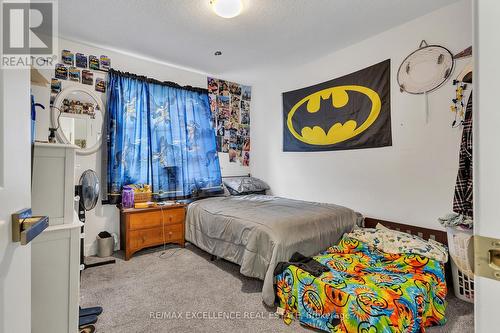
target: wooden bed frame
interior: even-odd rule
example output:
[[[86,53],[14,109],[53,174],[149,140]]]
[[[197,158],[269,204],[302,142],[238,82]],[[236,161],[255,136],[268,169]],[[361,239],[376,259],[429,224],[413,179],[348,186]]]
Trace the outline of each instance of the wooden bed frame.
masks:
[[[378,219],[366,217],[364,220],[364,227],[369,228],[374,228],[379,223],[390,229],[408,233],[414,235],[418,236],[426,240],[432,239],[437,241],[445,245],[448,245],[447,238],[447,233],[443,231],[436,230],[404,224],[389,221]]]
[[[364,227],[369,228],[375,228],[378,223],[380,223],[386,227],[393,230],[404,232],[414,235],[418,236],[426,240],[432,239],[437,241],[447,246],[448,246],[447,233],[443,231],[408,225],[374,218],[364,217]],[[448,287],[448,292],[453,292],[453,283],[450,260],[449,259],[445,266],[445,270],[446,280]]]

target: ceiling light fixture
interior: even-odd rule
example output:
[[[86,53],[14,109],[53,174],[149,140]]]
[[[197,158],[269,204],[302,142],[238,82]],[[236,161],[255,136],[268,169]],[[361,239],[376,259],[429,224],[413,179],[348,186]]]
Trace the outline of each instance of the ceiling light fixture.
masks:
[[[242,12],[243,5],[241,0],[210,0],[210,4],[214,12],[219,16],[225,18],[232,18],[237,16]]]

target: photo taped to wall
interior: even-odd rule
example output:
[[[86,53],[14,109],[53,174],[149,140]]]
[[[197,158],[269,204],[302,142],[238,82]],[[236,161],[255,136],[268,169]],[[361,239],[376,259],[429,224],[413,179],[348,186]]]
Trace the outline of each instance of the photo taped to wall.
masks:
[[[250,130],[249,126],[250,122],[250,111],[251,87],[232,82],[208,77],[207,83],[209,94],[210,109],[214,120],[214,128],[216,133],[218,144],[217,151],[227,153],[231,151],[230,163],[244,163],[248,166],[250,154],[242,155],[242,151],[249,152],[250,148]]]
[[[219,83],[217,79],[211,78],[209,76],[208,81],[208,90],[210,94],[217,95],[219,94]]]

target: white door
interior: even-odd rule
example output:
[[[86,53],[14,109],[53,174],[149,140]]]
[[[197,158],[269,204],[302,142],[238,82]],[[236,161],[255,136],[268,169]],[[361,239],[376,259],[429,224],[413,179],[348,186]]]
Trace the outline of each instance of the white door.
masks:
[[[476,63],[473,78],[475,87],[474,94],[474,176],[475,234],[493,238],[500,239],[500,77],[500,40],[498,36],[500,29],[500,1],[492,0],[476,0],[474,6],[475,34],[474,48]],[[496,281],[491,279],[475,276],[475,322],[476,332],[485,333],[500,332],[499,317],[500,280]]]
[[[30,189],[31,159],[30,126],[30,79],[29,70],[22,70],[11,69],[7,70],[0,70],[0,333],[29,333],[31,329],[31,245],[22,246],[18,243],[12,243],[11,232],[11,214],[21,209],[30,207],[31,196]]]

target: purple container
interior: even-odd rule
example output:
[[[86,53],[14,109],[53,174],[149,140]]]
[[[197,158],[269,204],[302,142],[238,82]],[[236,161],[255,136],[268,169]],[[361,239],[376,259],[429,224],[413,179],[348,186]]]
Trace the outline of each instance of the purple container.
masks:
[[[124,186],[122,192],[122,207],[125,208],[133,208],[134,206],[134,191],[131,187],[127,186]]]

